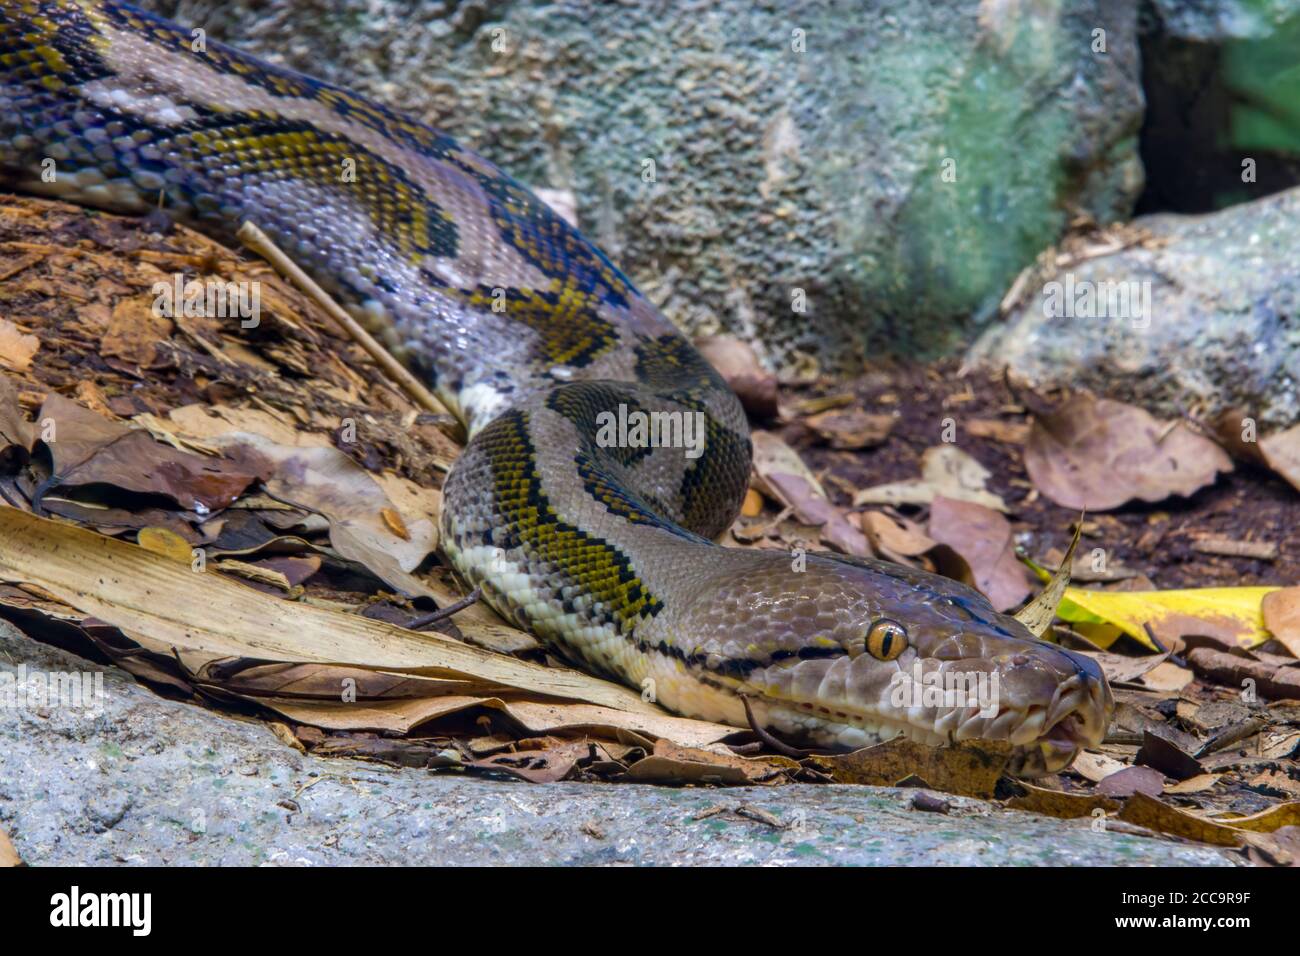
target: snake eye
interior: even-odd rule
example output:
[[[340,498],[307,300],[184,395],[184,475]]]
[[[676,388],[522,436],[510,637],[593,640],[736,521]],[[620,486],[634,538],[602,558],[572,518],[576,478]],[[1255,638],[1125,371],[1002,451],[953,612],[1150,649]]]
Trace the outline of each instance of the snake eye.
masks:
[[[873,657],[885,661],[893,661],[908,647],[908,636],[903,626],[893,620],[882,618],[874,622],[869,629],[866,640],[866,648]]]

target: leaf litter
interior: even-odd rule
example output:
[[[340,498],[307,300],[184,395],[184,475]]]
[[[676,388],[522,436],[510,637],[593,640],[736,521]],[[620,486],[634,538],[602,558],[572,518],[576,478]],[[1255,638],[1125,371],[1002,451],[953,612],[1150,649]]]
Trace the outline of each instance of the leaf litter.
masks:
[[[440,482],[457,453],[458,426],[415,406],[317,308],[265,266],[179,228],[162,237],[135,223],[52,203],[10,198],[0,205],[0,237],[10,255],[30,259],[0,280],[0,303],[20,320],[20,361],[0,362],[0,493],[11,506],[0,511],[0,613],[39,639],[58,639],[127,668],[161,693],[264,717],[286,743],[309,752],[527,779],[627,780],[697,786],[806,780],[908,785],[1003,799],[1011,806],[1061,816],[1103,816],[1115,825],[1240,848],[1253,863],[1295,863],[1300,734],[1295,596],[1300,556],[1282,528],[1295,526],[1296,492],[1285,483],[1295,439],[1287,432],[1265,436],[1255,460],[1235,470],[1193,423],[1165,422],[1110,400],[1067,395],[1057,406],[992,383],[974,390],[945,367],[877,369],[848,391],[812,381],[781,387],[735,342],[715,346],[725,373],[745,383],[756,424],[753,490],[728,538],[733,546],[790,548],[800,541],[892,560],[966,580],[1012,611],[1042,586],[1014,558],[1018,550],[1058,562],[1079,506],[1115,509],[1084,520],[1079,556],[1065,555],[1094,587],[1064,586],[1050,639],[1098,656],[1122,707],[1106,741],[1065,772],[1026,784],[1004,777],[1005,755],[961,746],[931,750],[900,741],[848,755],[774,755],[749,731],[671,716],[630,690],[572,670],[478,602],[418,633],[405,627],[464,596],[435,554]],[[140,304],[147,289],[175,274],[261,283],[268,316],[255,330],[212,321],[165,324]],[[1207,540],[1247,545],[1196,550]]]

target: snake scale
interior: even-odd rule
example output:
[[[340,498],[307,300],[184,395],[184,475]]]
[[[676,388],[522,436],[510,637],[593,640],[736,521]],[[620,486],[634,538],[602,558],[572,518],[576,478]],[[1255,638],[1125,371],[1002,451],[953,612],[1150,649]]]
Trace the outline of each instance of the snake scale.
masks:
[[[816,747],[856,747],[902,735],[931,746],[962,740],[1009,742],[1015,771],[1027,777],[1060,769],[1103,736],[1112,705],[1107,683],[1093,660],[1040,641],[970,587],[908,567],[831,555],[724,548],[713,541],[738,513],[750,467],[749,431],[738,401],[715,372],[609,259],[519,183],[438,131],[352,92],[261,61],[125,4],[87,0],[0,0],[0,178],[16,189],[135,215],[163,206],[172,217],[228,242],[244,220],[257,224],[427,382],[468,428],[469,444],[445,480],[442,545],[450,562],[502,614],[548,642],[585,669],[652,691],[659,703],[680,714],[759,728],[771,737]],[[983,679],[997,691],[991,701],[919,693],[928,678]],[[899,697],[900,675],[923,678],[912,697]],[[612,415],[634,427],[608,431]]]

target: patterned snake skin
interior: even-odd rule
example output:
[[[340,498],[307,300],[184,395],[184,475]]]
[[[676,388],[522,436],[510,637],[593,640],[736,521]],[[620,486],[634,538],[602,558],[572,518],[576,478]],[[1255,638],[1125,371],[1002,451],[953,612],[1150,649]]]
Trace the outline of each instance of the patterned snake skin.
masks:
[[[465,423],[472,440],[446,480],[442,543],[448,558],[494,607],[583,666],[645,690],[676,713],[747,726],[746,700],[754,723],[791,742],[827,747],[859,746],[901,735],[935,745],[957,740],[1010,741],[1016,772],[1031,775],[1057,770],[1102,737],[1112,707],[1109,688],[1094,661],[1038,641],[1016,620],[999,614],[975,591],[943,578],[883,562],[723,548],[710,541],[733,521],[746,485],[751,450],[745,420],[736,398],[676,330],[606,257],[524,188],[477,155],[430,128],[349,91],[272,66],[121,3],[84,0],[0,0],[0,178],[14,188],[120,212],[143,213],[161,206],[173,217],[228,242],[244,220],[257,224],[429,383]],[[898,697],[902,677],[986,679],[994,698]],[[634,425],[640,412],[661,427],[659,447],[635,431],[608,431],[610,415]]]

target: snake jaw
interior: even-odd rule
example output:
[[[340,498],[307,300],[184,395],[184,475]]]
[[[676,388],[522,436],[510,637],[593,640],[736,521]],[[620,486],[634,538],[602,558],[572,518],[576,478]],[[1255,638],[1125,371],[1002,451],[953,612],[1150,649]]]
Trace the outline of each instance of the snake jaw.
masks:
[[[802,740],[839,749],[854,749],[902,737],[930,747],[965,742],[1007,743],[1012,746],[1007,769],[1013,775],[1027,779],[1065,770],[1081,751],[1101,744],[1113,710],[1113,699],[1104,677],[1083,668],[1059,683],[1049,699],[1030,703],[1002,702],[991,715],[976,702],[934,711],[919,707],[892,711],[882,707],[836,703],[801,701],[783,696],[800,682],[784,682],[780,697],[768,696],[760,702],[768,726]],[[1050,651],[1073,659],[1077,656],[1050,647]]]

